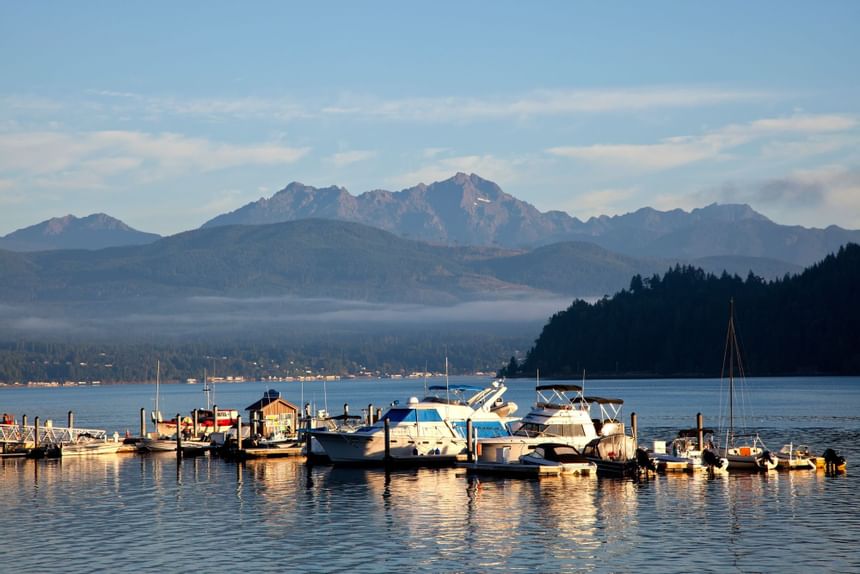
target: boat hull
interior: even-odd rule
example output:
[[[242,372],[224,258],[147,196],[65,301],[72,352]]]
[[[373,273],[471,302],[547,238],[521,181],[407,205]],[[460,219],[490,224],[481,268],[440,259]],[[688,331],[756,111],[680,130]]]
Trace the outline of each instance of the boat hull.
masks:
[[[383,433],[354,433],[323,431],[312,431],[312,437],[318,441],[333,464],[377,464],[385,462],[385,443]],[[466,440],[456,437],[413,437],[406,435],[397,435],[390,438],[389,455],[391,461],[425,464],[436,464],[456,461],[466,450]]]

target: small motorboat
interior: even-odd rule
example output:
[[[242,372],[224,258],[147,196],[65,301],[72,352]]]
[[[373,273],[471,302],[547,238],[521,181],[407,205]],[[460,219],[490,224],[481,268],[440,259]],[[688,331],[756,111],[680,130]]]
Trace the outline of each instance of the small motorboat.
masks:
[[[61,445],[60,452],[62,457],[81,456],[104,455],[116,454],[123,443],[116,439],[108,441],[107,437],[101,439],[90,436],[84,434],[79,436],[75,442]]]
[[[596,464],[598,474],[620,477],[636,477],[639,472],[639,465],[637,459],[637,451],[636,440],[631,436],[624,434],[618,433],[606,436],[602,436],[591,441],[585,448],[583,452],[587,459]]]
[[[777,463],[777,468],[781,470],[812,469],[816,468],[815,457],[811,452],[808,446],[804,445],[793,445],[793,442],[785,445],[776,453]]]
[[[560,467],[563,473],[580,474],[589,474],[598,467],[571,445],[559,443],[541,443],[529,452],[520,456],[519,460],[521,464]]]

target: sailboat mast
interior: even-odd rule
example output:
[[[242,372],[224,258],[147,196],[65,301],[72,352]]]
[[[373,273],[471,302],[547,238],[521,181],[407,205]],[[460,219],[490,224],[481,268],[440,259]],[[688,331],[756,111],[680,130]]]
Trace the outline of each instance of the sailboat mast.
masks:
[[[735,337],[733,321],[733,298],[730,298],[729,340],[729,423],[729,435],[733,443],[734,441],[733,424],[733,370],[735,347],[736,342]],[[730,446],[728,441],[726,446]]]
[[[159,404],[160,386],[160,360],[157,359],[156,382],[155,408],[155,412],[152,418],[154,422],[155,428],[155,432],[158,433],[158,422],[161,417]]]

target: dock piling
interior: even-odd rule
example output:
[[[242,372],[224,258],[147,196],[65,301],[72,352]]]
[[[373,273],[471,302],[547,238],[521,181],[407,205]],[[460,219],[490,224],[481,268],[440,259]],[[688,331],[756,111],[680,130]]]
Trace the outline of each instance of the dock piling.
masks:
[[[631,433],[633,438],[635,442],[638,442],[638,418],[636,413],[632,411],[631,416]]]
[[[67,426],[70,430],[73,429],[74,425],[74,412],[70,410],[68,412],[68,422]]]
[[[181,418],[181,414],[177,412],[176,417],[176,447],[177,459],[182,459],[182,439]]]
[[[471,418],[466,420],[467,450],[467,459],[469,463],[474,463],[474,452],[473,445],[474,441],[473,432],[473,423]]]
[[[696,418],[697,438],[698,444],[698,448],[701,452],[704,448],[703,419],[702,413],[697,413]]]
[[[369,426],[373,424],[373,406],[372,404],[368,404],[367,411],[367,415],[366,417],[367,421],[367,425]]]
[[[37,415],[34,419],[34,448],[39,448],[39,431],[40,421]]]
[[[140,412],[140,435],[139,433],[140,438],[146,438],[146,409],[141,407]]]
[[[199,438],[198,434],[199,428],[199,418],[198,409],[194,408],[192,412],[193,430],[193,435],[195,439]]]
[[[390,420],[387,416],[384,420],[384,445],[385,449],[384,454],[384,461],[386,465],[390,463],[391,458],[390,451]]]
[[[241,415],[238,415],[236,420],[237,420],[236,424],[237,432],[237,450],[241,452],[242,450],[242,419]]]

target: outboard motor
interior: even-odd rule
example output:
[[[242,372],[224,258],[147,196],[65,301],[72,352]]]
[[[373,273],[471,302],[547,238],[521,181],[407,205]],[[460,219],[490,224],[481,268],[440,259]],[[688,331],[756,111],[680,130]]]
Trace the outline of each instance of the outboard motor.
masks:
[[[825,461],[825,468],[826,472],[831,473],[837,472],[841,466],[845,464],[845,458],[833,449],[829,448],[825,450],[823,457]]]
[[[709,449],[702,450],[702,459],[705,465],[712,469],[715,468],[721,469],[725,459],[721,459],[714,451]]]
[[[638,447],[635,454],[637,464],[640,469],[644,469],[646,472],[649,471],[656,472],[657,468],[655,461],[651,458],[648,452],[644,448]]]

